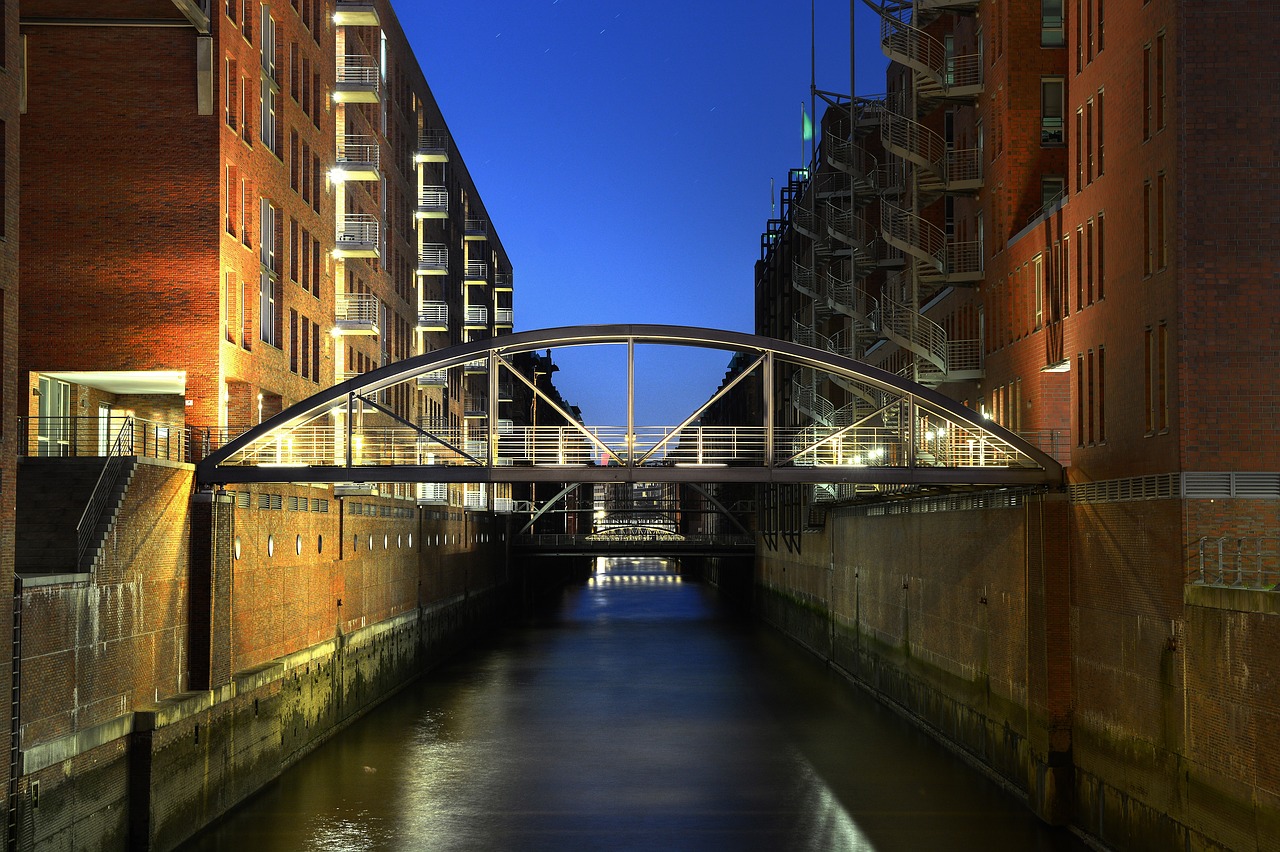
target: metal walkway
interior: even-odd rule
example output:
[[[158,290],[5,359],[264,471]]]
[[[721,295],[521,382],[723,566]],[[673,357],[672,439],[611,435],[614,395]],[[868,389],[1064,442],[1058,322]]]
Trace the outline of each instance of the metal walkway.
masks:
[[[1051,456],[1021,438],[925,386],[823,350],[739,332],[664,325],[604,325],[522,332],[460,345],[384,366],[322,391],[256,426],[202,460],[196,470],[201,485],[262,482],[352,483],[357,482],[656,482],[855,483],[872,489],[908,486],[1062,486],[1063,469]],[[603,345],[626,347],[626,375],[598,377],[627,387],[626,423],[581,424],[512,365],[512,356],[538,350]],[[736,364],[720,388],[676,425],[649,425],[635,409],[635,348],[646,344],[721,350]],[[403,383],[440,385],[453,371],[487,375],[489,391],[483,410],[454,430],[432,428],[402,419],[380,402],[384,391]],[[790,424],[793,409],[786,400],[802,371],[806,382],[825,381],[845,393],[856,415],[845,421]],[[552,406],[570,426],[529,426],[500,418],[501,387],[521,382],[542,406]]]

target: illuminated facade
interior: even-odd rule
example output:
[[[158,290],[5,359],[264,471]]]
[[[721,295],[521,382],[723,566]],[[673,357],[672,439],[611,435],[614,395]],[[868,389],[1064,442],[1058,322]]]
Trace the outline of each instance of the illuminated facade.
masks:
[[[120,4],[84,3],[82,18],[70,18],[66,4],[23,4],[29,68],[68,70],[29,78],[23,212],[29,224],[23,276],[48,297],[26,306],[20,365],[32,384],[30,453],[66,456],[97,440],[95,428],[66,420],[132,417],[165,440],[193,442],[197,449],[238,433],[320,389],[393,361],[456,343],[509,332],[513,326],[512,267],[389,3],[224,1],[212,4],[154,2],[153,18],[139,18]],[[482,428],[484,377],[477,366],[378,401],[364,416],[446,429],[459,440]],[[389,489],[395,496],[413,498],[406,485]]]

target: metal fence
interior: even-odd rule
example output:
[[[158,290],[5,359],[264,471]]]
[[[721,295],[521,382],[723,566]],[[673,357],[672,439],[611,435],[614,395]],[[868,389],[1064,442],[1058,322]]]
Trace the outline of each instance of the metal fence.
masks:
[[[1194,584],[1270,590],[1280,584],[1280,537],[1245,537],[1223,536],[1219,537],[1203,537],[1198,540],[1195,561],[1189,573],[1188,582]]]
[[[241,430],[212,429],[194,426],[178,425],[123,415],[113,415],[108,417],[88,416],[48,417],[19,416],[18,428],[22,439],[19,449],[19,456],[64,457],[104,457],[112,454],[113,448],[118,443],[117,454],[191,463],[195,463],[239,434]]]

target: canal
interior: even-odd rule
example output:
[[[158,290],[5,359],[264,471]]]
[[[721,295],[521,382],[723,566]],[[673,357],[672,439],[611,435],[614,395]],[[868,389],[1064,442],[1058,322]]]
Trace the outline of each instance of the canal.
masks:
[[[912,726],[827,671],[821,662],[773,632],[747,624],[719,604],[714,591],[683,579],[661,560],[603,560],[591,582],[565,590],[555,607],[430,674],[328,742],[250,802],[185,847],[186,852],[306,850],[558,850],[1018,850],[1084,850],[1070,835],[1043,827],[1023,806]]]

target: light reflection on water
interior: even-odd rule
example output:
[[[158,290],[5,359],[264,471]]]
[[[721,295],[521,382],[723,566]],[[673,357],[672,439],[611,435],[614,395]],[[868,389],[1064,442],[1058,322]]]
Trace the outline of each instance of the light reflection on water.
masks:
[[[664,562],[630,561],[602,564],[593,583],[567,591],[558,609],[433,673],[338,736],[189,849],[342,852],[373,850],[762,850],[1066,850],[1080,848],[1040,827],[1021,804],[1007,798],[901,720],[829,677],[818,662],[769,632],[753,631],[725,615],[706,588],[679,579]]]

